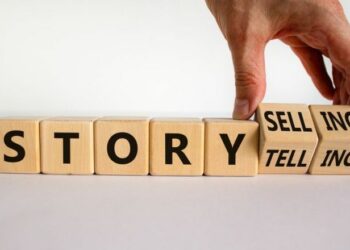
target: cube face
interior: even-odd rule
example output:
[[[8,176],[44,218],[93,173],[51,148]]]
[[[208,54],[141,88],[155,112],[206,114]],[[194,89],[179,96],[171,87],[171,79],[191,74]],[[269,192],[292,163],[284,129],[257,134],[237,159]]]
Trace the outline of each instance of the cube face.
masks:
[[[150,171],[151,175],[168,175],[191,176],[198,176],[203,175],[204,167],[204,123],[199,119],[153,119],[150,123]]]
[[[4,118],[0,120],[0,173],[40,173],[40,163],[39,130],[39,118],[21,118]]]
[[[308,171],[318,140],[317,134],[313,122],[312,118],[307,105],[297,104],[260,104],[256,114],[256,118],[260,125],[259,162],[258,173],[299,174],[304,174]]]
[[[94,125],[95,135],[95,170],[96,174],[125,175],[147,175],[149,172],[149,121],[147,118],[117,117],[105,117],[97,120]]]
[[[45,120],[40,123],[41,155],[42,172],[48,174],[94,174],[94,162],[93,139],[93,124],[94,118],[64,118],[56,118]]]
[[[254,176],[257,174],[258,164],[258,148],[259,124],[253,121],[238,121],[230,119],[205,119],[205,175],[212,176]]]
[[[350,174],[350,106],[340,105],[333,106],[325,105],[311,105],[310,109],[320,141],[312,161],[309,172],[312,174]]]

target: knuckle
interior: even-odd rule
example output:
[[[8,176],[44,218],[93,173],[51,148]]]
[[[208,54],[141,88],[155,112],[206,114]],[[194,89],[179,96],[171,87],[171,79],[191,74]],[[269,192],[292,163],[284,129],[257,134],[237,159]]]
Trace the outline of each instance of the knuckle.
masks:
[[[235,74],[235,81],[236,87],[243,88],[250,88],[255,87],[258,85],[259,81],[259,77],[254,73],[246,71],[237,71]]]
[[[236,96],[239,98],[251,98],[251,97],[256,95],[263,94],[265,91],[265,85],[264,83],[265,79],[254,73],[245,71],[237,71],[235,75],[235,80]]]

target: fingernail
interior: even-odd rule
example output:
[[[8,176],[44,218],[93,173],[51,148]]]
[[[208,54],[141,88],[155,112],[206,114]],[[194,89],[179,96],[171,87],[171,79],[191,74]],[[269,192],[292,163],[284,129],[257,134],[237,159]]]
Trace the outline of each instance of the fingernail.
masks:
[[[235,101],[233,117],[235,119],[245,119],[249,112],[249,103],[248,99],[236,99]]]

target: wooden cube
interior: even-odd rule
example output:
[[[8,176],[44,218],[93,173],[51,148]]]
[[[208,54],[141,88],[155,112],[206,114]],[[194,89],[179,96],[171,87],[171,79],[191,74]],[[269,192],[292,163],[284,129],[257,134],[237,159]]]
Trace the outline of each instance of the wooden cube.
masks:
[[[63,117],[58,117],[41,121],[40,126],[41,152],[41,156],[42,172],[48,174],[94,174],[93,126],[94,118],[87,117],[83,118]]]
[[[9,117],[0,119],[0,173],[40,173],[40,159],[39,136],[39,124],[40,118],[30,117]]]
[[[95,133],[95,173],[98,174],[123,175],[147,175],[149,171],[149,119],[145,118],[129,117],[104,117],[95,121],[94,129]]]
[[[259,164],[259,173],[278,173],[303,174],[307,172],[311,162],[318,140],[317,134],[313,122],[312,118],[307,105],[299,104],[260,104],[256,113],[256,118],[260,125]]]
[[[205,168],[204,173],[209,176],[254,176],[257,174],[258,164],[258,147],[259,125],[253,121],[241,121],[229,119],[205,119],[205,159],[204,163]]]
[[[204,123],[199,119],[169,119],[152,119],[150,123],[150,173],[153,175],[162,175],[195,176],[203,175],[204,167]]]
[[[350,174],[350,146],[349,148],[350,140],[350,106],[311,105],[310,110],[315,124],[316,130],[319,136],[319,143],[312,161],[309,172],[312,174]]]

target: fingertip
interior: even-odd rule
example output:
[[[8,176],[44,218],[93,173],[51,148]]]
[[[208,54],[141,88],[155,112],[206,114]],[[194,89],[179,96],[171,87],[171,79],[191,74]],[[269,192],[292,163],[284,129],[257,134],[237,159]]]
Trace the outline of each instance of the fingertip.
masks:
[[[339,105],[340,104],[340,100],[339,93],[340,92],[336,91],[333,97],[333,105]]]
[[[232,119],[243,120],[247,120],[251,118],[254,114],[257,107],[256,106],[258,105],[252,105],[249,101],[248,99],[242,99],[236,98],[235,101],[234,109],[232,117],[234,118]]]
[[[321,93],[322,96],[328,100],[332,100],[334,99],[335,91],[334,89],[327,89],[326,91],[322,92]]]

